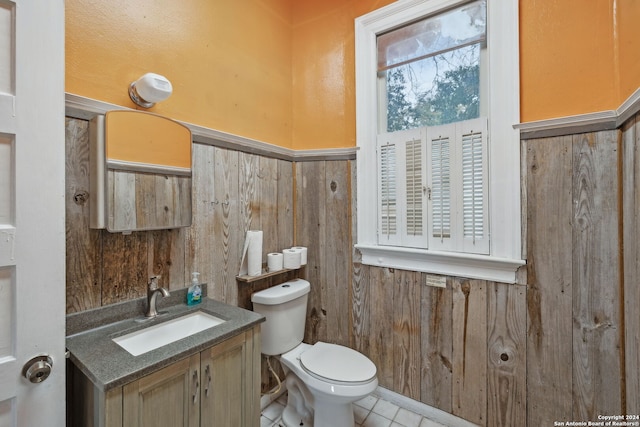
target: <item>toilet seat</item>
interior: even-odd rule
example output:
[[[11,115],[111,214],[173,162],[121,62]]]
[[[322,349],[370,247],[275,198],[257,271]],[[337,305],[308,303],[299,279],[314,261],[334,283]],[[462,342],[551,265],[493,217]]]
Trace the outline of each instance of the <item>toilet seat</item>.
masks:
[[[374,363],[364,355],[354,350],[344,346],[321,342],[316,342],[312,347],[300,354],[299,359],[301,367],[309,374],[314,377],[321,380],[347,384],[360,384],[367,383],[375,379],[377,370]]]

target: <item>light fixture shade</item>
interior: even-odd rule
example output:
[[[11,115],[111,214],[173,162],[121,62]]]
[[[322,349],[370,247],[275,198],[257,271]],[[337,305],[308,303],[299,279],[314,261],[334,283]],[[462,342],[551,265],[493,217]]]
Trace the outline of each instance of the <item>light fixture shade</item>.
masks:
[[[146,73],[130,85],[129,92],[130,98],[137,104],[145,108],[150,108],[157,102],[167,99],[172,93],[172,85],[168,79],[161,75],[153,73]]]

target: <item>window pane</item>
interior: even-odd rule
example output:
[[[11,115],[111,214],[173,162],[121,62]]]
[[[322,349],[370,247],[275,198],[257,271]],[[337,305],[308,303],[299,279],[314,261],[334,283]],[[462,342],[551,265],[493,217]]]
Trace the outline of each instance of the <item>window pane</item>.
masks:
[[[437,15],[433,16],[381,35],[377,36],[378,62],[378,71],[383,70],[407,62],[434,55],[466,45],[478,43],[486,39],[486,1],[476,1]]]
[[[475,44],[393,68],[383,72],[386,83],[385,88],[386,94],[380,98],[386,100],[386,117],[381,117],[381,123],[387,123],[383,130],[390,132],[425,126],[431,126],[451,123],[479,117],[480,107],[480,44]]]

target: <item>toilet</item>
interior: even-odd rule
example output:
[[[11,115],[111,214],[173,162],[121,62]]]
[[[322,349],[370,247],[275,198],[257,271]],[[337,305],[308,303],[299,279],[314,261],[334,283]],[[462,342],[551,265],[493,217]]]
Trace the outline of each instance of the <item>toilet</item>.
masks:
[[[279,358],[286,376],[285,383],[288,393],[287,404],[283,413],[282,420],[285,426],[350,427],[355,425],[352,403],[365,397],[374,391],[378,384],[375,365],[370,359],[355,350],[339,345],[321,342],[311,345],[303,343],[308,295],[310,291],[310,283],[302,279],[295,279],[253,294],[252,296],[253,310],[265,316],[266,320],[262,325],[262,354]]]

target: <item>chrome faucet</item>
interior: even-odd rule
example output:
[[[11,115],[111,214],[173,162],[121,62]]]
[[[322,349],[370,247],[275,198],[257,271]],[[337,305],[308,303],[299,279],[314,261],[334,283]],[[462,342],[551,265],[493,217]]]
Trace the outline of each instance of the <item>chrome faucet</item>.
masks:
[[[158,276],[151,277],[148,285],[147,296],[147,310],[145,314],[145,318],[155,318],[158,314],[156,309],[156,305],[157,295],[160,293],[164,298],[170,295],[168,291],[164,288],[158,286],[157,282]]]

